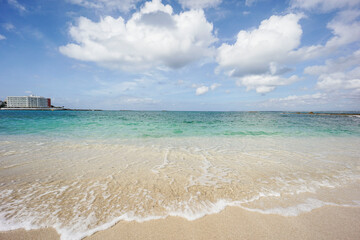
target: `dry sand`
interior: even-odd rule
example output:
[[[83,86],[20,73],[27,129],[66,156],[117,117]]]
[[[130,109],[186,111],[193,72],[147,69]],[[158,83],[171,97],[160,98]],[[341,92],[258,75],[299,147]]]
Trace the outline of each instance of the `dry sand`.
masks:
[[[127,239],[152,239],[156,240],[167,239],[207,239],[274,239],[278,240],[285,239],[324,239],[328,240],[335,239],[352,239],[356,240],[360,239],[360,208],[340,207],[329,206],[316,209],[311,212],[302,214],[296,217],[285,217],[277,215],[266,215],[248,211],[235,207],[229,207],[220,213],[207,216],[194,221],[188,221],[182,218],[172,217],[162,220],[154,220],[141,223],[133,222],[120,222],[111,228],[96,233],[85,240]],[[0,239],[44,239],[51,240],[60,238],[54,229],[42,229],[29,231],[19,230],[4,232],[0,232]]]

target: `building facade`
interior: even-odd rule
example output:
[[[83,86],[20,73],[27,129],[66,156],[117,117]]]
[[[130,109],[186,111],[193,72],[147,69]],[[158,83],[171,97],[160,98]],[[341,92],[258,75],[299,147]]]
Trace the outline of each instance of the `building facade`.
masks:
[[[6,98],[8,108],[47,108],[51,107],[51,100],[48,98],[46,98],[38,96],[34,96],[30,95],[32,96],[11,96]]]

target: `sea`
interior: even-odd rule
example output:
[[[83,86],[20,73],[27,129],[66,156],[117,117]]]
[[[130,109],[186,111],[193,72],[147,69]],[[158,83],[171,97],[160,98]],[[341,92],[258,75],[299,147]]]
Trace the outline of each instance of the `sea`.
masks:
[[[347,115],[307,114],[288,112],[182,112],[160,111],[12,111],[0,111],[0,232],[22,228],[26,230],[53,227],[63,239],[79,240],[98,231],[106,229],[121,221],[132,221],[143,222],[175,216],[191,221],[220,212],[229,206],[263,214],[273,214],[288,217],[294,217],[325,206],[360,208],[360,115],[354,112]]]

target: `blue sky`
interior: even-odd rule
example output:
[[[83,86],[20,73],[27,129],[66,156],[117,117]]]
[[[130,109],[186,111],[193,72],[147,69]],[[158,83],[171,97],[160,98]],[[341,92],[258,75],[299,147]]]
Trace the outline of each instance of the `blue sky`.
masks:
[[[52,98],[54,105],[75,108],[86,108],[142,110],[288,110],[301,111],[360,110],[360,0],[290,0],[286,1],[272,0],[154,0],[150,1],[134,0],[0,0],[0,100],[10,96],[34,94]]]

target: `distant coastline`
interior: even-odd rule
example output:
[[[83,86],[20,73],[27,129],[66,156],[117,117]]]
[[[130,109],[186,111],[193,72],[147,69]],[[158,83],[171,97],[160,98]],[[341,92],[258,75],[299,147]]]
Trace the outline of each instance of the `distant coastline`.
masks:
[[[282,114],[292,114],[305,115],[309,115],[338,116],[344,116],[359,115],[360,117],[360,113],[357,111],[351,112],[353,111],[345,112],[306,112],[284,111],[276,111],[274,112],[279,112]],[[12,108],[2,107],[4,108],[0,108],[0,110],[19,110],[24,111],[22,110],[29,111],[105,111],[101,109],[73,109],[60,107],[42,108]],[[258,112],[271,112],[273,111],[233,111],[235,112],[260,113]],[[113,111],[143,111],[141,110],[110,110]],[[162,110],[155,110],[153,111],[166,112],[172,112],[174,111]],[[184,111],[180,111],[178,112],[182,112]],[[217,112],[219,111],[215,111],[213,112]],[[206,112],[208,111],[203,111]]]
[[[100,109],[76,109],[62,108],[58,108],[54,107],[56,108],[0,108],[0,110],[16,110],[37,111],[103,111]]]
[[[284,112],[281,114],[291,114],[308,115],[330,115],[343,116],[356,115],[360,115],[360,113],[334,113],[318,112]]]

